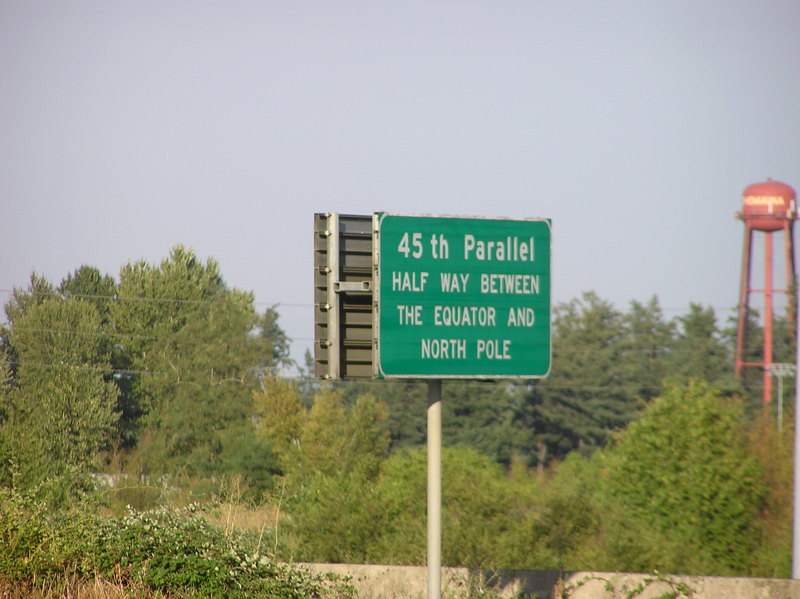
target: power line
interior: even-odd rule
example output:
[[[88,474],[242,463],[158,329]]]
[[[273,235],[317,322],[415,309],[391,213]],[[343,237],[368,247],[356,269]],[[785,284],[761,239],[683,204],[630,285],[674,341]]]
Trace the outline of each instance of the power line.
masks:
[[[87,331],[76,329],[63,329],[43,328],[29,327],[25,326],[23,330],[45,333],[75,335],[91,337],[120,337],[146,339],[156,339],[165,337],[168,335],[144,335],[132,333],[123,333],[103,331]]]
[[[37,291],[31,292],[21,289],[0,288],[0,293],[10,294],[18,291],[30,295],[46,295],[66,298],[71,297],[82,299],[101,299],[113,301],[139,301],[144,302],[167,303],[209,304],[214,302],[218,298],[196,299],[174,298],[156,298],[137,296],[103,295],[99,294],[87,294],[63,293],[58,291],[48,292]],[[676,312],[688,310],[690,306],[694,304],[704,308],[711,308],[717,311],[737,310],[739,306],[720,306],[706,305],[700,302],[694,302],[690,301],[685,307],[658,307],[661,312]],[[278,307],[305,308],[314,308],[314,303],[310,302],[252,301],[254,305]],[[566,300],[553,305],[556,307],[560,304],[567,304],[571,300]]]
[[[49,292],[37,291],[31,292],[19,289],[21,292],[30,296],[46,296],[63,298],[94,299],[108,300],[117,302],[124,301],[187,304],[212,304],[219,299],[219,297],[203,299],[163,298],[157,298],[137,296],[131,296],[109,295],[64,293],[57,291]],[[313,307],[314,303],[277,302],[252,301],[252,305],[259,305],[277,307]],[[19,290],[15,289],[0,288],[0,293],[6,293],[11,294]]]
[[[143,369],[117,369],[102,365],[82,364],[73,364],[61,361],[57,362],[35,362],[13,358],[8,360],[9,364],[16,367],[21,366],[43,368],[53,370],[68,368],[74,370],[94,372],[105,374],[130,376],[134,375],[159,376],[175,379],[179,382],[191,382],[182,379],[177,373],[169,371],[158,371]],[[657,391],[662,388],[657,386],[640,385],[634,382],[614,385],[598,385],[562,384],[536,379],[524,379],[518,382],[511,382],[512,386],[523,385],[534,383],[543,390],[604,391]],[[342,382],[383,386],[412,385],[424,385],[423,381],[362,379]],[[260,369],[255,367],[247,369],[244,375],[232,377],[215,372],[213,368],[206,372],[202,371],[195,374],[206,374],[210,379],[218,378],[228,380],[242,381],[249,375]],[[454,379],[446,381],[448,386],[465,386],[477,383],[501,386],[510,383],[504,380],[490,381],[471,381]],[[294,380],[303,380],[309,378],[298,374],[290,376],[283,375],[278,378]]]

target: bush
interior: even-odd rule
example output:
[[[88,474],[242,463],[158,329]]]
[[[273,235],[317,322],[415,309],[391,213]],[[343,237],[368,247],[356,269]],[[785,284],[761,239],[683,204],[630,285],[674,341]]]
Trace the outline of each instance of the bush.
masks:
[[[0,542],[9,549],[0,553],[0,581],[17,581],[25,585],[46,584],[52,589],[56,580],[106,580],[132,587],[166,593],[175,596],[246,598],[267,597],[284,599],[327,598],[346,599],[354,596],[354,589],[337,579],[313,575],[289,566],[278,564],[248,549],[239,539],[228,535],[212,525],[191,506],[182,510],[162,509],[146,512],[131,511],[121,518],[101,518],[85,505],[54,515],[48,513],[45,505],[15,491],[0,490]]]

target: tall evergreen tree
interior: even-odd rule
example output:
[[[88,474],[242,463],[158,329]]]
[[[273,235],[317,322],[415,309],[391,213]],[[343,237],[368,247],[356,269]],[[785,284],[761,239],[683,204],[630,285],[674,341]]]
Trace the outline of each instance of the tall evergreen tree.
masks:
[[[553,327],[553,362],[552,377],[534,385],[526,403],[520,411],[520,418],[534,432],[536,446],[528,449],[529,461],[561,457],[573,449],[594,447],[604,444],[611,432],[624,426],[634,418],[640,408],[636,386],[630,384],[624,361],[627,340],[623,315],[593,292],[586,292],[580,298],[555,307]]]
[[[481,453],[506,466],[510,464],[513,455],[518,452],[517,446],[525,441],[518,438],[521,431],[515,427],[514,422],[519,404],[525,391],[523,387],[512,383],[496,382],[471,382],[451,381],[442,386],[442,426],[443,444],[450,447],[457,446],[468,447]]]
[[[623,316],[626,332],[624,363],[627,371],[625,377],[634,388],[632,392],[646,401],[660,394],[662,382],[668,372],[667,360],[673,345],[675,333],[675,323],[665,321],[658,299],[654,296],[645,304],[635,301],[631,302],[629,311]]]
[[[691,303],[687,314],[677,317],[678,333],[668,361],[669,368],[668,373],[669,377],[680,382],[686,382],[690,380],[701,380],[730,391],[736,389],[737,385],[733,378],[733,353],[732,348],[717,324],[716,316],[712,307],[704,307],[695,303]]]
[[[763,361],[764,334],[759,312],[751,306],[746,313],[744,349],[743,361],[747,363],[757,363]],[[757,409],[762,405],[763,391],[763,372],[760,368],[744,367],[741,372],[738,381],[727,385],[744,396],[749,410]],[[730,356],[730,373],[734,370],[738,328],[738,314],[734,313],[728,318],[727,326],[719,333]]]
[[[258,336],[263,344],[263,349],[264,355],[261,366],[265,369],[269,370],[282,366],[289,366],[294,363],[290,358],[290,353],[289,340],[286,334],[278,324],[279,315],[274,306],[268,308],[258,319],[257,324]]]

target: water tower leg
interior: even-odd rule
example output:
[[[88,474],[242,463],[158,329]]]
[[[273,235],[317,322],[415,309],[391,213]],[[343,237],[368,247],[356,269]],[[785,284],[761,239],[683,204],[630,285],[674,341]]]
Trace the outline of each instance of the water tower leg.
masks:
[[[772,378],[769,369],[769,365],[773,363],[773,272],[773,245],[772,232],[765,232],[765,270],[764,293],[765,297],[764,318],[764,343],[763,360],[764,364],[763,379],[763,400],[765,405],[771,402],[772,396]]]
[[[750,276],[751,244],[753,231],[746,222],[744,235],[742,265],[740,285],[738,322],[735,367],[735,373],[736,377],[741,377],[742,373],[743,364],[745,360],[744,352],[746,343],[746,324],[749,300]]]
[[[794,340],[796,333],[795,329],[797,312],[796,297],[797,290],[796,283],[796,275],[794,251],[793,221],[786,221],[784,224],[784,236],[786,275],[787,311],[790,333],[790,339]]]

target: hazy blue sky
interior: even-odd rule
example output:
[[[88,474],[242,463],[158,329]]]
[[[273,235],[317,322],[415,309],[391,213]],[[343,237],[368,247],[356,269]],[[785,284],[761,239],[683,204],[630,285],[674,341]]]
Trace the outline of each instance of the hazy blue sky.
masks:
[[[771,177],[800,188],[800,4],[797,0],[417,1],[76,1],[0,0],[0,302],[13,286],[24,286],[33,268],[54,282],[85,263],[114,275],[130,260],[160,261],[177,242],[218,260],[228,285],[254,291],[259,310],[278,302],[282,323],[301,354],[312,338],[312,216],[315,211],[369,214],[375,211],[553,218],[553,300],[566,301],[589,289],[620,306],[657,295],[668,316],[681,314],[691,301],[713,306],[724,319],[736,303],[743,224],[733,219],[744,186]]]

